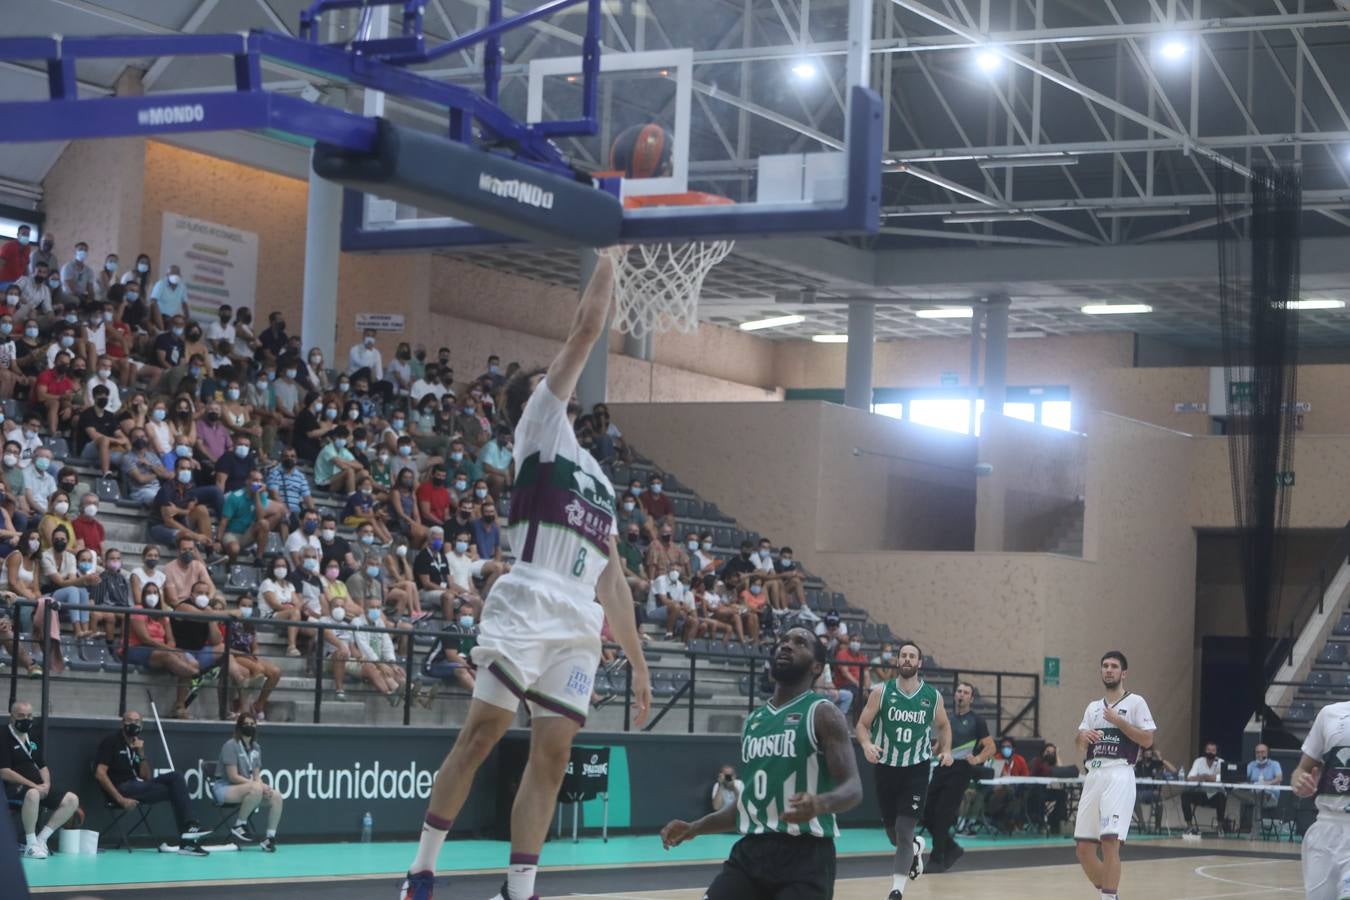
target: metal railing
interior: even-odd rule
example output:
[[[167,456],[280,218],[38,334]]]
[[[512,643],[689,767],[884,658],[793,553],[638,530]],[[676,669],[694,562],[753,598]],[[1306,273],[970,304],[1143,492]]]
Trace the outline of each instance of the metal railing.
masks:
[[[229,710],[230,660],[234,653],[228,626],[248,626],[258,633],[295,629],[312,632],[311,671],[304,676],[313,679],[311,720],[321,725],[325,679],[332,680],[324,665],[327,633],[380,633],[407,642],[407,651],[396,662],[403,669],[402,725],[411,725],[413,695],[418,686],[418,639],[472,639],[475,633],[449,628],[429,629],[377,627],[327,622],[248,618],[212,612],[190,612],[83,604],[61,604],[47,598],[47,616],[56,616],[63,610],[115,615],[120,621],[120,641],[110,660],[118,672],[117,715],[126,713],[130,676],[145,667],[132,665],[129,658],[132,615],[167,621],[199,622],[226,626],[218,657],[202,671],[220,670],[215,688],[218,717],[225,718]],[[747,715],[769,696],[761,691],[759,680],[770,654],[746,646],[741,651],[699,650],[658,651],[661,656],[677,655],[687,661],[687,676],[677,683],[672,674],[684,668],[650,667],[655,681],[672,685],[671,695],[654,697],[652,715],[642,730],[650,733],[681,703],[687,708],[686,733],[695,733],[700,703],[712,698],[697,696],[700,683],[729,685],[728,696],[744,690]],[[1001,734],[1021,724],[1039,735],[1039,674],[965,669],[936,669],[924,676],[950,698],[957,682],[971,681],[984,701],[993,703],[993,733]],[[20,647],[26,642],[41,649],[40,702],[41,740],[46,741],[46,724],[51,704],[52,652],[62,652],[49,627],[43,627],[40,642],[24,636],[17,622],[19,609],[36,610],[37,602],[21,598],[12,604],[16,617],[10,649],[9,704],[18,700]],[[633,729],[632,666],[623,664],[623,732]],[[831,666],[877,670],[873,664],[830,658]],[[723,709],[743,708],[739,700],[730,705],[724,700],[703,705]],[[709,671],[708,664],[723,664],[725,668]],[[259,658],[265,656],[262,645],[257,645]],[[78,680],[107,683],[104,678]],[[62,675],[63,683],[77,679]],[[620,649],[611,643],[605,649]],[[866,702],[861,695],[854,702]]]
[[[1294,605],[1294,612],[1283,635],[1275,635],[1265,659],[1265,673],[1268,680],[1278,671],[1281,656],[1288,665],[1294,664],[1293,650],[1298,637],[1315,614],[1321,615],[1325,610],[1325,595],[1331,581],[1344,563],[1350,558],[1350,522],[1341,528],[1330,550],[1319,565],[1316,577],[1305,588]]]

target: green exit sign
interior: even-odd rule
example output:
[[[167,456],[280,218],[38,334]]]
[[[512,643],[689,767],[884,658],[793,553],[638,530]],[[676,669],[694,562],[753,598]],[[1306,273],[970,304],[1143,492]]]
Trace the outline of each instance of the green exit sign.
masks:
[[[1060,682],[1060,658],[1054,657],[1044,657],[1043,672],[1043,682],[1045,686],[1058,686]]]
[[[1250,402],[1254,396],[1254,386],[1253,382],[1247,381],[1241,381],[1237,382],[1231,382],[1228,386],[1228,398],[1230,403],[1234,404],[1244,402]]]

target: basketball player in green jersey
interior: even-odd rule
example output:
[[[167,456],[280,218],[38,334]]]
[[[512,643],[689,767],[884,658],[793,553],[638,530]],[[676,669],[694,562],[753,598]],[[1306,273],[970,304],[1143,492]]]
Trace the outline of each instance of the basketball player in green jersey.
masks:
[[[900,645],[898,676],[873,689],[854,730],[867,760],[874,764],[879,805],[887,834],[896,849],[892,888],[887,900],[900,900],[908,880],[916,879],[923,872],[923,840],[914,836],[926,799],[933,757],[933,740],[936,735],[939,765],[952,766],[950,726],[940,692],[919,677],[923,654],[917,644],[907,641]]]
[[[808,629],[794,626],[778,642],[770,669],[776,685],[773,699],[750,714],[744,726],[741,748],[741,776],[745,785],[736,802],[693,822],[672,820],[660,832],[666,850],[697,836],[736,830],[742,835],[703,900],[830,900],[834,894],[836,815],[859,804],[862,791],[846,721],[831,701],[811,689],[826,663],[826,648]]]

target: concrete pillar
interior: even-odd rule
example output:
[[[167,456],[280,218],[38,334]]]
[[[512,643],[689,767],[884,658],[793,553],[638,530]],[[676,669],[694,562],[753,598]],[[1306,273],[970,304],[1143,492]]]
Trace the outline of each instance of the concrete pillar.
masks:
[[[873,381],[874,304],[869,302],[852,302],[848,308],[848,336],[845,379],[845,404],[850,407],[870,411],[872,402]]]
[[[985,410],[1001,415],[1006,398],[1006,385],[1009,297],[1005,294],[993,294],[984,300],[986,323],[985,373],[984,386]]]
[[[977,401],[979,396],[981,343],[981,325],[983,314],[983,309],[980,304],[976,303],[972,305],[972,311],[970,331],[970,364],[968,384],[969,408],[968,434],[974,435],[976,431],[977,418]]]
[[[338,275],[340,252],[340,231],[342,212],[342,187],[316,176],[311,168],[309,173],[302,306],[302,343],[305,354],[313,347],[320,348],[327,362],[337,368],[345,368],[345,359],[340,360],[335,348]]]
[[[578,380],[576,395],[584,413],[589,411],[593,404],[607,402],[608,337],[610,320],[607,318],[605,330],[593,346]],[[584,294],[594,272],[597,260],[597,253],[589,248],[583,248],[579,251],[580,271],[578,297]]]

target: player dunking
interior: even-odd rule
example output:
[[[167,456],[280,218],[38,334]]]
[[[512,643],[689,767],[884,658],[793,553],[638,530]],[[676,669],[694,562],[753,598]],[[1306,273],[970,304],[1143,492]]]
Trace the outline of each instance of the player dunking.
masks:
[[[1302,870],[1306,897],[1310,900],[1339,900],[1350,896],[1350,702],[1331,703],[1320,710],[1302,748],[1302,757],[1291,779],[1294,792],[1300,797],[1316,797],[1317,819],[1304,836],[1302,844]]]
[[[900,900],[907,883],[923,874],[923,840],[914,835],[926,801],[933,758],[932,743],[936,734],[939,764],[947,768],[952,765],[950,726],[940,692],[919,677],[923,653],[913,641],[900,644],[898,676],[873,689],[854,730],[867,760],[874,764],[879,807],[888,837],[896,848],[892,889],[887,900]]]
[[[670,821],[660,833],[667,850],[697,836],[736,830],[742,835],[703,900],[829,900],[833,897],[835,874],[834,839],[839,833],[835,815],[857,806],[863,794],[845,719],[832,702],[811,689],[826,663],[826,649],[808,629],[793,626],[779,639],[770,669],[776,687],[773,699],[747,716],[740,747],[744,786],[737,801],[694,822]]]
[[[519,562],[496,582],[486,600],[473,657],[480,670],[466,722],[435,780],[418,850],[399,895],[401,900],[431,900],[437,856],[481,764],[513,721],[520,700],[526,700],[533,715],[529,756],[512,809],[510,866],[497,900],[532,900],[539,853],[547,833],[574,736],[584,723],[601,649],[600,633],[604,616],[631,663],[638,725],[644,720],[651,700],[649,676],[615,539],[615,491],[593,456],[579,445],[571,424],[580,409],[572,394],[593,344],[603,336],[613,292],[613,262],[602,253],[575,315],[568,338],[547,371],[521,372],[505,387],[505,410],[515,429],[515,457],[519,461],[506,536]]]
[[[1152,746],[1156,727],[1147,703],[1138,695],[1126,691],[1123,684],[1128,668],[1125,655],[1113,649],[1102,656],[1100,667],[1105,694],[1088,705],[1075,742],[1085,752],[1087,772],[1080,797],[1074,833],[1078,859],[1087,877],[1101,893],[1101,900],[1116,900],[1121,878],[1120,846],[1126,841],[1134,809],[1135,785],[1134,767],[1142,750]]]

